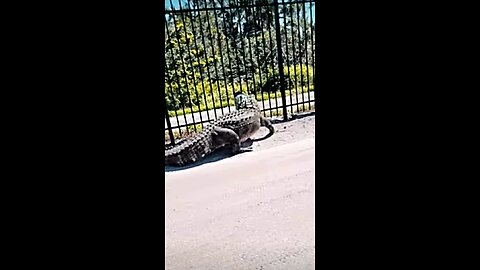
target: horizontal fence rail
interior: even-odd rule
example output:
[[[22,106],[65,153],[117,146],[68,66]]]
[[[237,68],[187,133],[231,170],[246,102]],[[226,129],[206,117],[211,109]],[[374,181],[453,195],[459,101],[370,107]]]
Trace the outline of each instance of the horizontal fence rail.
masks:
[[[165,127],[165,142],[167,146],[175,145],[176,139],[202,129],[204,125],[235,109],[234,104],[234,93],[241,92],[256,96],[263,115],[270,118],[280,117],[284,120],[297,113],[315,110],[315,1],[253,0],[166,0],[165,29]]]

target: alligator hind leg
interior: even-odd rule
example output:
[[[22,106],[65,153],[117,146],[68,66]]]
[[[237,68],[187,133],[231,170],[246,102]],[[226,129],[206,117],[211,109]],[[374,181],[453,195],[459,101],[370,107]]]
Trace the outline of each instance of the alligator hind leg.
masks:
[[[238,135],[231,129],[219,127],[215,127],[213,131],[213,136],[214,142],[217,147],[220,147],[226,145],[230,145],[232,150],[232,153],[235,154],[241,152],[240,147],[240,139]]]

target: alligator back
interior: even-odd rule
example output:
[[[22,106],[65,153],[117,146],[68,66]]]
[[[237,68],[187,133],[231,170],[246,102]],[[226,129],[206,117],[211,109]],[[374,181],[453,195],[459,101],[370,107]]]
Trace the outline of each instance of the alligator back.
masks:
[[[187,139],[176,145],[172,148],[165,151],[165,165],[182,165],[194,162],[213,151],[213,143],[212,132],[214,125],[208,126],[199,133],[198,133],[193,137]]]
[[[261,117],[260,113],[255,109],[242,109],[222,116],[216,124],[214,125],[233,130],[239,137],[241,142],[245,141],[250,137],[257,131],[258,131],[261,125],[260,117]]]

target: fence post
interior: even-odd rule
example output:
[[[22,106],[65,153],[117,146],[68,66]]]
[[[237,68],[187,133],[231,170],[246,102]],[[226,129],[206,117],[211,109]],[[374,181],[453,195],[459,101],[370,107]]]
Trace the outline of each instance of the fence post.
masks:
[[[172,129],[171,124],[169,117],[167,108],[166,104],[167,104],[165,100],[165,111],[167,126],[172,145],[175,145],[175,142]]]
[[[278,60],[278,64],[280,80],[280,88],[281,92],[284,121],[288,120],[287,109],[286,99],[285,86],[285,82],[283,66],[283,57],[281,40],[280,31],[279,9],[279,7],[278,0],[274,0],[275,8],[275,18],[276,38],[277,48]]]

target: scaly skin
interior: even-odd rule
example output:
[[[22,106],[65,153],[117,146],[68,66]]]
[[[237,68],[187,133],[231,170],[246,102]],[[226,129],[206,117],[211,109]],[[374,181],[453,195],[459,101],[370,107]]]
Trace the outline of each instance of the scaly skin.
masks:
[[[262,126],[267,127],[270,131],[266,138],[270,137],[274,133],[274,129],[270,122],[261,115],[261,112],[254,97],[249,97],[243,94],[235,94],[236,111],[223,115],[193,137],[185,140],[172,148],[165,151],[165,157],[166,165],[182,166],[194,162],[216,150],[227,145],[231,148],[233,155],[241,152],[241,143],[249,139]]]

